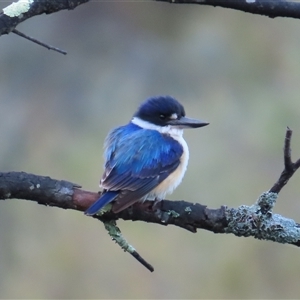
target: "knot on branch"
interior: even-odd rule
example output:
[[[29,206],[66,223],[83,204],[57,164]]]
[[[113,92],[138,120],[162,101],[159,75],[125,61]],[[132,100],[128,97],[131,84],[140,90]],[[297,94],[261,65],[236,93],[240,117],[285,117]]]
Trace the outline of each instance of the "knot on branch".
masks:
[[[277,193],[269,192],[265,192],[259,197],[256,203],[260,208],[261,213],[264,214],[271,213],[272,210],[275,204],[278,197],[278,195]]]
[[[227,209],[227,219],[230,220],[228,224],[228,228],[226,230],[227,233],[232,233],[238,236],[253,236],[260,239],[266,234],[263,233],[270,224],[269,224],[272,217],[272,210],[276,202],[278,194],[270,192],[264,192],[258,199],[254,205],[250,206],[242,205],[237,208]]]

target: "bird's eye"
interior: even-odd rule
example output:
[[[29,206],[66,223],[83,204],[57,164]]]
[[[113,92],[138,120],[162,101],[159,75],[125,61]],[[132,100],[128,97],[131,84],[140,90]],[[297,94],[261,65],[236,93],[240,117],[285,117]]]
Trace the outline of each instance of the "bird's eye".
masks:
[[[159,115],[161,116],[159,116],[161,120],[165,120],[166,119],[166,115],[162,114]]]

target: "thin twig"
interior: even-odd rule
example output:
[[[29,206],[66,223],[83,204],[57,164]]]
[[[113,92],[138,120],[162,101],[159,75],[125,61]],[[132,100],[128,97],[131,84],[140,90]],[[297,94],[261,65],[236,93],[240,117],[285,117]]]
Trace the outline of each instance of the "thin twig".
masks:
[[[284,146],[284,169],[281,174],[278,180],[269,191],[270,192],[276,193],[278,194],[281,190],[287,183],[289,180],[300,166],[300,159],[299,159],[294,163],[292,162],[291,157],[291,144],[292,130],[288,127],[287,126],[286,132]]]
[[[15,29],[11,31],[12,32],[26,39],[35,43],[48,49],[49,50],[53,50],[62,54],[66,55],[68,53],[65,51],[60,49],[44,43],[36,39],[26,35],[23,33]]]
[[[135,258],[143,265],[151,272],[155,271],[154,270],[153,266],[151,265],[141,257],[138,253],[139,252],[134,251],[130,254]]]
[[[292,134],[292,130],[288,127],[287,127],[285,139],[284,148],[284,161],[285,169],[288,170],[292,170],[293,166],[293,164],[291,158],[291,146],[290,148]]]
[[[115,220],[111,220],[109,221],[103,221],[106,231],[107,229],[108,233],[111,237],[125,252],[129,252],[133,257],[150,271],[153,273],[154,269],[146,260],[142,258],[132,245],[131,245],[126,241],[117,225]]]

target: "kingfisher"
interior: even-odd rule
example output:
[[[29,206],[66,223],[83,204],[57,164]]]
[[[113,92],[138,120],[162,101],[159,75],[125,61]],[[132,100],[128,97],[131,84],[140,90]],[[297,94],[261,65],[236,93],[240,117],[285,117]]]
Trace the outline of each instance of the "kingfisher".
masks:
[[[88,208],[85,212],[86,215],[94,215],[106,205],[112,202],[112,213],[118,213],[137,202],[147,200],[159,201],[165,198],[166,194],[170,194],[181,182],[186,171],[189,158],[189,150],[186,142],[183,138],[183,129],[188,128],[198,128],[210,124],[200,120],[193,119],[186,117],[184,107],[174,98],[170,96],[156,96],[148,99],[141,104],[129,123],[126,125],[115,128],[107,135],[104,145],[105,150],[104,155],[105,160],[104,173],[100,182],[100,186],[104,189],[99,199]]]

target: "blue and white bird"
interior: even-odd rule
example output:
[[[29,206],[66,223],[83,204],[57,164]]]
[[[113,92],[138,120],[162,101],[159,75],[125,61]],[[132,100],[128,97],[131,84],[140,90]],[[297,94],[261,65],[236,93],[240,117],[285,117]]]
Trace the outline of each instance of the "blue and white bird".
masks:
[[[189,118],[186,117],[184,108],[177,100],[170,96],[159,96],[150,98],[141,104],[131,121],[127,125],[115,128],[108,135],[105,142],[105,170],[100,182],[103,192],[100,198],[86,210],[85,215],[94,215],[107,204],[112,202],[112,212],[117,213],[139,201],[150,200],[160,201],[165,198],[166,194],[172,193],[175,188],[181,183],[187,167],[189,156],[189,152],[187,144],[183,137],[183,128],[196,128],[208,125],[209,123],[202,121]]]

